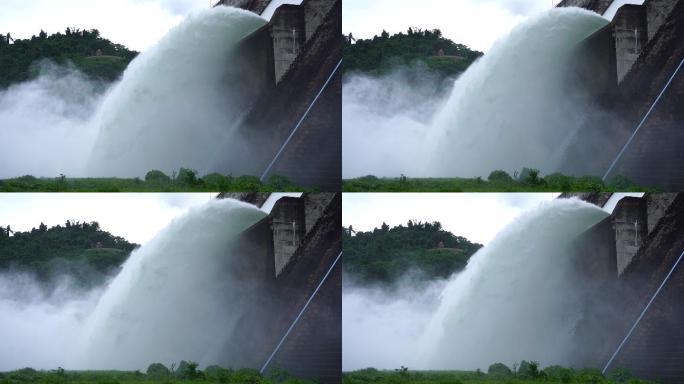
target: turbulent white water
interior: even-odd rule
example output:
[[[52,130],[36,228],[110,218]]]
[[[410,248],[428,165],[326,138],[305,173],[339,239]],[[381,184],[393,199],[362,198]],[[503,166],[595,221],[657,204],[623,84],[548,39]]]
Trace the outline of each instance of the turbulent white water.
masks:
[[[204,365],[222,363],[230,336],[252,301],[259,299],[260,280],[244,270],[249,263],[244,254],[231,253],[231,246],[241,232],[265,217],[266,213],[251,205],[233,200],[214,200],[175,219],[146,244],[132,253],[120,272],[105,288],[85,294],[78,294],[67,289],[47,297],[25,280],[0,278],[0,370],[8,370],[30,366],[34,368],[51,369],[61,366],[70,369],[144,369],[153,361],[168,364],[182,360],[192,360]]]
[[[392,117],[379,115],[376,111],[386,104],[395,105],[408,98],[402,94],[411,92],[411,87],[404,85],[405,91],[389,95],[373,90],[379,85],[363,86],[369,81],[353,76],[345,82],[343,105],[344,177],[352,177],[370,174],[396,177],[399,169],[413,176],[487,176],[492,170],[503,169],[512,172],[526,166],[539,168],[543,171],[552,171],[555,167],[554,161],[563,145],[578,127],[584,106],[580,98],[575,97],[571,86],[565,82],[567,65],[572,65],[573,53],[577,43],[607,24],[607,20],[592,12],[575,8],[558,8],[538,15],[522,23],[493,45],[489,52],[470,67],[455,82],[448,100],[432,99],[432,103],[445,104],[426,121],[415,118],[410,106]],[[348,144],[365,140],[373,145],[360,145],[358,150]],[[375,80],[381,84],[395,79]]]
[[[190,15],[179,25],[174,28],[154,46],[135,59],[124,72],[122,80],[111,90],[97,114],[95,123],[99,128],[99,134],[89,162],[88,174],[100,176],[139,176],[152,169],[160,169],[169,172],[180,167],[189,167],[207,173],[220,163],[224,152],[230,150],[232,132],[246,112],[241,82],[247,82],[243,68],[229,59],[237,43],[266,23],[264,19],[250,12],[228,7],[217,7]]]
[[[0,93],[0,178],[8,178],[29,174],[37,176],[47,176],[56,177],[61,173],[69,175],[83,174],[85,162],[89,155],[97,134],[97,128],[91,124],[91,120],[103,97],[102,85],[91,81],[72,67],[60,67],[46,61],[40,64],[40,76],[35,80],[15,85]]]
[[[181,167],[192,168],[204,174],[216,171],[227,172],[228,154],[236,150],[244,151],[245,143],[232,135],[256,97],[254,72],[242,58],[233,53],[243,39],[266,24],[266,20],[250,12],[230,7],[216,7],[191,14],[171,30],[155,45],[134,59],[117,82],[104,93],[101,84],[89,80],[75,70],[51,66],[46,67],[38,78],[0,92],[0,177],[14,177],[28,174],[53,177],[63,173],[69,176],[96,176],[142,177],[152,168],[170,173]]]
[[[544,365],[568,362],[574,328],[579,318],[578,304],[584,293],[575,283],[567,246],[579,234],[607,216],[606,212],[597,207],[580,201],[563,199],[543,204],[521,216],[501,231],[488,245],[473,256],[464,271],[452,276],[434,304],[430,304],[430,294],[415,293],[398,299],[394,296],[382,297],[357,290],[347,291],[343,297],[345,322],[344,329],[355,328],[359,334],[346,337],[343,347],[343,369],[355,369],[371,366],[382,368],[395,368],[401,365],[423,369],[485,369],[494,362],[502,362],[510,366],[522,360],[538,360]],[[389,352],[385,355],[380,351],[363,363],[356,358],[357,353],[365,357],[370,342],[383,346]],[[390,319],[402,319],[392,325],[382,325]]]
[[[243,312],[245,304],[251,299],[249,293],[255,290],[257,282],[244,273],[239,255],[226,254],[238,234],[264,217],[265,213],[253,206],[232,200],[211,201],[200,209],[195,209],[183,217],[174,221],[145,246],[134,252],[124,266],[122,271],[110,285],[85,325],[80,347],[73,362],[76,366],[92,368],[122,368],[143,367],[152,362],[170,362],[191,358],[205,364],[218,362],[219,354]]]
[[[82,325],[95,306],[102,292],[100,289],[85,293],[72,291],[68,282],[64,282],[51,294],[47,294],[40,289],[38,283],[31,277],[23,275],[0,275],[0,372],[23,368],[29,366],[36,368],[54,369],[60,366],[65,367],[68,359],[74,349],[74,342],[79,339]]]

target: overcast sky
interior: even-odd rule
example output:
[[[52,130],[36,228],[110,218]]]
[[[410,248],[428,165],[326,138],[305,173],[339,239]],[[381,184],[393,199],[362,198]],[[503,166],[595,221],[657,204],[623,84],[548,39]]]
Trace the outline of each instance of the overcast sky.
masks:
[[[516,25],[530,16],[551,8],[558,0],[390,0],[343,0],[343,30],[345,34],[353,33],[355,38],[370,38],[381,33],[383,28],[391,34],[406,31],[410,26],[426,29],[440,29],[444,36],[458,43],[465,44],[471,48],[486,52],[497,39],[508,32]]]
[[[10,225],[14,231],[29,231],[43,222],[49,227],[59,224],[63,226],[67,219],[85,222],[97,221],[104,230],[138,244],[143,244],[161,230],[174,218],[186,212],[190,207],[206,203],[217,194],[193,193],[189,194],[175,193],[59,193],[24,194],[1,193],[0,198],[0,226]]]
[[[10,32],[14,38],[28,38],[39,33],[41,29],[49,33],[63,32],[67,27],[75,27],[83,29],[98,29],[103,37],[138,51],[142,51],[160,39],[169,29],[177,24],[191,11],[209,7],[212,0],[98,0],[3,0],[0,15],[0,34]]]
[[[385,222],[391,227],[406,223],[410,220],[419,221],[440,221],[444,229],[454,234],[485,245],[505,226],[524,211],[533,208],[542,202],[554,199],[559,194],[545,193],[456,193],[452,194],[442,193],[348,193],[343,195],[343,224],[346,228],[351,224],[356,231],[369,231]]]

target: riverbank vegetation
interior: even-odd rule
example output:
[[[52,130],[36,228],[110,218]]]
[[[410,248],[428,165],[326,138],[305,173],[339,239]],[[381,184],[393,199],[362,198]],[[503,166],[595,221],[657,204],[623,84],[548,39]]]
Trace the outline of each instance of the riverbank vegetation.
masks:
[[[444,383],[457,384],[473,384],[516,383],[523,384],[580,383],[605,384],[619,384],[623,383],[636,384],[648,384],[649,382],[637,379],[624,369],[617,369],[604,376],[599,369],[590,369],[576,370],[555,365],[541,369],[538,362],[523,361],[510,368],[501,363],[492,364],[486,372],[480,371],[411,371],[406,367],[386,371],[369,368],[343,374],[343,384],[365,384],[369,383],[380,384],[440,384]]]
[[[525,168],[520,173],[516,172],[513,176],[502,170],[493,171],[486,179],[480,177],[474,178],[411,178],[403,175],[397,178],[381,178],[371,175],[359,178],[343,180],[343,192],[350,192],[658,192],[656,188],[645,188],[636,185],[623,176],[615,176],[605,183],[599,177],[591,176],[574,177],[556,173],[544,176],[538,170]]]
[[[109,276],[117,272],[123,263],[138,245],[130,242],[123,238],[102,230],[97,222],[80,222],[67,220],[64,225],[58,225],[48,228],[45,224],[41,223],[29,231],[13,231],[10,223],[1,223],[0,230],[0,272],[25,273],[34,277],[47,288],[53,287],[64,277],[70,278],[70,282],[81,288],[91,288],[103,284]]]
[[[346,72],[360,72],[375,75],[382,75],[403,66],[412,66],[419,63],[444,77],[454,76],[464,71],[477,59],[482,56],[482,52],[473,50],[462,44],[458,44],[442,36],[442,32],[438,29],[417,29],[409,28],[406,33],[402,32],[392,35],[383,30],[381,34],[370,39],[361,39],[355,40],[352,34],[346,38],[343,48],[344,61],[343,65]]]
[[[415,272],[418,277],[428,280],[447,277],[465,267],[469,259],[482,245],[471,242],[467,239],[443,230],[440,222],[409,221],[406,226],[402,225],[390,228],[385,222],[380,227],[368,232],[355,232],[352,225],[343,231],[344,269],[351,277],[363,284],[392,284],[410,272]]]
[[[152,383],[215,383],[238,384],[309,384],[314,382],[298,379],[281,370],[275,370],[264,376],[254,369],[225,369],[215,365],[200,370],[197,363],[183,361],[179,364],[167,367],[159,363],[151,364],[145,372],[137,371],[68,371],[61,368],[45,371],[26,368],[9,372],[0,373],[0,384],[38,383],[61,384],[73,383],[77,384],[94,383],[103,384]]]
[[[306,188],[300,187],[283,176],[275,175],[271,176],[267,182],[263,183],[256,176],[236,176],[213,173],[203,176],[199,176],[197,171],[181,167],[180,170],[169,175],[157,170],[153,170],[147,173],[144,179],[138,178],[70,178],[64,175],[54,178],[39,178],[29,175],[10,179],[0,180],[0,192],[315,192],[319,189],[314,187]]]
[[[48,60],[63,65],[73,64],[75,68],[92,78],[110,82],[118,78],[138,53],[102,37],[97,29],[75,29],[67,28],[64,33],[59,32],[49,35],[42,30],[37,34],[28,39],[13,39],[10,33],[0,36],[0,89],[4,88],[13,84],[29,80],[40,74],[40,67],[35,65],[44,60]]]

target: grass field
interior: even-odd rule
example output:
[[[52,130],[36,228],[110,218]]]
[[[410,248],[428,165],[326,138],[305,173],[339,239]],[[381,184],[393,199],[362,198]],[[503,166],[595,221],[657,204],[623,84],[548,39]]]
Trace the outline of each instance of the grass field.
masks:
[[[167,371],[143,373],[139,371],[132,372],[126,371],[67,371],[60,369],[49,371],[39,371],[28,368],[10,372],[0,373],[0,384],[38,383],[57,384],[140,384],[173,383],[177,384],[194,383],[260,384],[315,384],[313,382],[296,379],[281,371],[277,371],[267,376],[260,375],[257,371],[252,369],[230,370],[217,367],[209,367],[203,371],[193,369],[189,370],[172,372]]]
[[[349,192],[618,192],[658,192],[657,188],[646,188],[635,185],[623,177],[615,177],[605,184],[600,178],[590,176],[576,177],[554,174],[542,177],[537,170],[528,170],[528,172],[514,178],[502,171],[492,172],[488,179],[478,178],[410,178],[403,176],[396,178],[379,178],[372,175],[353,179],[343,180],[343,192]]]
[[[10,179],[0,180],[0,192],[316,192],[317,188],[303,188],[280,176],[272,176],[267,183],[263,183],[255,176],[243,176],[235,177],[216,174],[211,174],[203,177],[194,176],[185,178],[148,178],[144,180],[139,178],[68,178],[64,176],[53,178],[39,178],[31,176],[24,176]]]
[[[613,384],[623,383],[636,384],[649,383],[632,377],[629,373],[623,370],[617,370],[606,378],[599,370],[591,369],[577,371],[556,366],[552,366],[539,371],[535,368],[531,371],[520,368],[515,372],[507,368],[500,370],[490,368],[489,373],[474,371],[410,371],[404,368],[392,371],[383,371],[370,368],[343,374],[343,384],[364,384],[368,383],[383,384],[493,384],[507,383],[524,384],[571,383]],[[500,368],[505,366],[497,364]]]

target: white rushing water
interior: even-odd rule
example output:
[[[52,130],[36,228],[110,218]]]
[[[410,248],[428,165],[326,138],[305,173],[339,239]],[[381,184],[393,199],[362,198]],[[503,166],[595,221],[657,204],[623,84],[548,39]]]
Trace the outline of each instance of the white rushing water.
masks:
[[[53,369],[60,366],[70,369],[144,369],[153,362],[168,364],[185,360],[196,361],[203,365],[223,363],[230,336],[251,302],[259,297],[260,280],[245,271],[249,262],[244,254],[230,251],[240,233],[266,216],[264,212],[252,205],[228,199],[215,200],[191,209],[188,213],[175,219],[151,240],[133,252],[118,275],[106,286],[87,293],[80,293],[64,288],[47,297],[28,278],[0,276],[0,370],[10,370],[28,366],[39,369]]]
[[[135,59],[124,72],[122,80],[110,91],[96,117],[99,134],[89,162],[88,174],[100,176],[139,176],[152,169],[159,169],[169,172],[180,167],[190,167],[206,174],[221,162],[222,152],[230,150],[231,133],[245,113],[245,100],[238,82],[246,81],[243,67],[230,61],[230,55],[238,42],[265,24],[265,20],[252,13],[231,7],[218,7],[189,15],[180,25],[175,27],[154,46]]]
[[[267,215],[252,205],[232,200],[211,201],[200,209],[195,209],[182,218],[175,220],[144,247],[134,251],[120,273],[107,289],[85,325],[80,347],[73,362],[75,366],[101,369],[143,367],[152,362],[168,362],[191,358],[202,363],[218,363],[219,354],[243,312],[244,305],[250,300],[249,292],[256,288],[255,283],[244,271],[240,255],[226,254],[238,234]]]
[[[398,176],[399,170],[411,176],[486,176],[493,170],[502,169],[512,173],[527,166],[552,171],[563,146],[580,124],[585,106],[580,95],[574,96],[572,85],[566,82],[568,65],[572,66],[573,51],[578,43],[609,22],[593,12],[575,8],[558,8],[539,14],[520,24],[493,45],[489,52],[467,69],[454,83],[451,93],[446,99],[436,98],[426,100],[440,107],[428,117],[419,109],[405,102],[406,108],[391,116],[376,112],[384,105],[401,105],[403,100],[410,100],[412,87],[400,83],[393,88],[405,87],[404,91],[388,94],[379,91],[389,87],[385,83],[397,80],[390,78],[371,81],[354,75],[346,79],[343,97],[343,160],[345,177],[356,177],[371,174],[382,176]],[[425,99],[417,106],[424,109]]]
[[[538,360],[544,366],[568,361],[575,326],[579,320],[578,304],[583,296],[582,288],[575,285],[568,245],[578,235],[607,216],[606,212],[595,206],[576,200],[558,199],[526,212],[502,230],[487,246],[476,253],[463,271],[454,275],[446,282],[436,282],[421,293],[409,286],[403,287],[405,292],[415,291],[409,295],[380,295],[377,291],[347,290],[343,296],[345,330],[355,329],[357,334],[343,337],[343,365],[345,370],[369,367],[396,368],[403,364],[418,369],[487,369],[491,363],[502,362],[510,366],[522,360]],[[369,344],[380,345],[388,352],[381,351]],[[435,298],[434,287],[443,289]],[[361,361],[356,355],[364,356],[367,360]]]
[[[123,177],[143,177],[149,170],[156,169],[169,173],[183,167],[195,169],[202,174],[218,171],[227,172],[230,151],[244,151],[244,143],[233,134],[259,93],[254,91],[259,75],[243,57],[233,54],[241,41],[266,24],[266,20],[253,13],[232,7],[216,7],[193,13],[172,29],[156,44],[135,58],[123,73],[122,78],[107,89],[101,84],[85,77],[72,66],[44,65],[39,78],[0,91],[0,177],[6,178],[24,175],[55,177],[62,173],[68,176]]]

